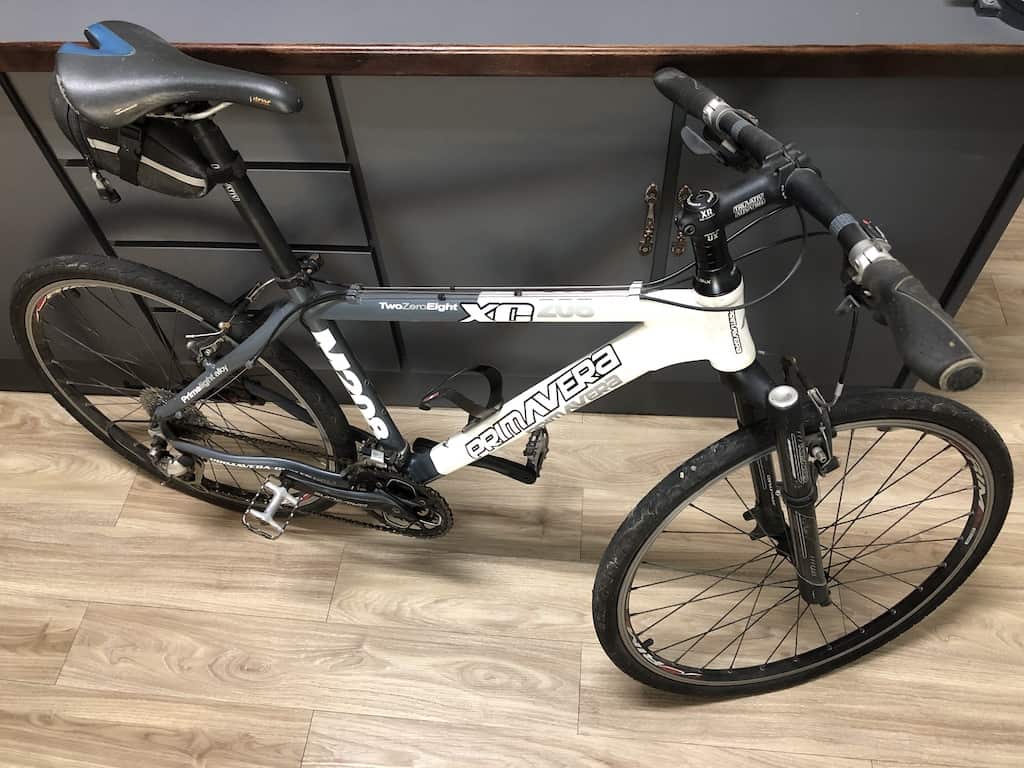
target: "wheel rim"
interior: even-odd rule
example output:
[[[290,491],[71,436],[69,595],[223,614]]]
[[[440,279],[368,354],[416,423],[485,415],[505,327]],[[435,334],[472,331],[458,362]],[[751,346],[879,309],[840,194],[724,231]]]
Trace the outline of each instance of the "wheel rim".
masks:
[[[755,527],[739,514],[751,499],[749,465],[775,451],[767,448],[735,464],[681,503],[651,535],[628,568],[617,602],[619,634],[632,656],[650,670],[669,679],[713,687],[772,680],[802,673],[856,652],[866,644],[893,633],[930,606],[932,599],[969,561],[992,510],[993,472],[976,446],[945,427],[909,419],[855,421],[841,426],[833,444],[842,467],[819,481],[818,524],[833,606],[809,606],[799,598],[795,573],[767,539],[755,543],[746,534]],[[733,546],[744,555],[723,559]],[[880,467],[868,472],[871,459],[881,459]]]
[[[154,404],[192,380],[202,370],[185,347],[187,334],[216,332],[216,328],[194,312],[147,291],[96,279],[70,279],[47,285],[34,294],[26,307],[25,324],[29,345],[38,366],[67,403],[106,436],[147,463],[149,413]],[[273,449],[274,455],[296,459],[327,469],[336,468],[335,451],[329,433],[308,403],[278,370],[261,357],[254,366],[222,387],[187,415],[187,438],[225,452],[243,455],[262,455]],[[202,479],[188,485],[192,490],[234,503],[250,501],[270,473],[204,462]],[[140,345],[136,351],[114,350],[112,340],[123,338]],[[235,343],[228,338],[215,355],[221,356]]]

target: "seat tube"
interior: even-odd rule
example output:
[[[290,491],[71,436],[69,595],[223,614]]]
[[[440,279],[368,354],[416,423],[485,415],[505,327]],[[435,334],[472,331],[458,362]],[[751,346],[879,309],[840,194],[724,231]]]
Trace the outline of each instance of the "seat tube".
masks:
[[[192,135],[206,159],[215,170],[233,167],[237,162],[239,169],[229,181],[225,181],[222,185],[242,219],[248,224],[270,264],[272,270],[279,281],[302,282],[299,263],[273,217],[240,162],[240,156],[230,145],[217,125],[210,118],[189,123]]]
[[[308,317],[304,322],[317,344],[360,412],[380,446],[397,458],[403,458],[409,446],[378,396],[371,381],[348,345],[336,322]]]

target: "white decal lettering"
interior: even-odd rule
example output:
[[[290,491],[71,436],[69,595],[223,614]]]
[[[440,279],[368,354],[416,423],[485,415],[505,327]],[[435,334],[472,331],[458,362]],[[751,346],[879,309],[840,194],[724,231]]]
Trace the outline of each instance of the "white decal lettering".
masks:
[[[363,384],[351,369],[351,365],[345,354],[333,351],[336,344],[333,334],[329,329],[313,332],[314,338],[356,405],[376,437],[383,439],[389,437],[389,431],[385,422],[377,416],[374,402],[363,393]]]
[[[621,362],[611,345],[606,345],[589,356],[578,361],[539,386],[525,399],[520,407],[508,413],[495,423],[467,442],[466,449],[471,458],[477,459],[491,452],[520,433],[531,430],[560,416],[584,406],[622,385],[622,380],[612,372],[621,367]]]

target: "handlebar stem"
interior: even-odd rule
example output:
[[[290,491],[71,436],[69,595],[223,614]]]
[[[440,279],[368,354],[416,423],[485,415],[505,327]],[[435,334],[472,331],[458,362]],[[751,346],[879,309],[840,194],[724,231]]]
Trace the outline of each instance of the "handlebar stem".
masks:
[[[720,220],[721,199],[711,190],[701,190],[690,195],[683,203],[684,216],[689,222],[684,225],[683,232],[690,237],[695,256],[696,266],[694,281],[694,288],[698,294],[706,296],[718,296],[730,293],[740,285],[741,277],[732,260],[723,226]]]

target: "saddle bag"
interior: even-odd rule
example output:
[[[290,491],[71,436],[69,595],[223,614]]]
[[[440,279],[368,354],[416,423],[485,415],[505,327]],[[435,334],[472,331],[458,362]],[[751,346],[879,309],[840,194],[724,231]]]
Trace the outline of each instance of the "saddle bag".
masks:
[[[51,91],[52,112],[62,131],[83,156],[93,172],[99,170],[116,176],[134,185],[172,196],[187,198],[204,197],[216,183],[212,178],[213,171],[206,162],[186,126],[177,121],[163,118],[146,117],[121,128],[105,128],[83,119],[70,105],[54,81]],[[93,177],[103,197],[101,181]],[[117,194],[108,189],[117,201]]]

